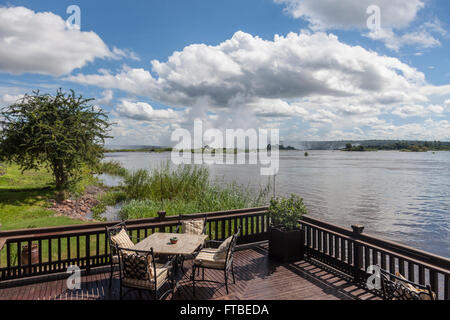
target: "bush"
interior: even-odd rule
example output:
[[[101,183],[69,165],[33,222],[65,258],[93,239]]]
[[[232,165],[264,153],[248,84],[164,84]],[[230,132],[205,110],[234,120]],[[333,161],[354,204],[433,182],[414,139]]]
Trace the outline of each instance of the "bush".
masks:
[[[304,214],[307,214],[307,210],[302,198],[296,195],[292,194],[289,198],[274,198],[270,201],[270,205],[268,211],[270,220],[272,225],[281,227],[287,230],[291,230],[297,228],[298,222]]]

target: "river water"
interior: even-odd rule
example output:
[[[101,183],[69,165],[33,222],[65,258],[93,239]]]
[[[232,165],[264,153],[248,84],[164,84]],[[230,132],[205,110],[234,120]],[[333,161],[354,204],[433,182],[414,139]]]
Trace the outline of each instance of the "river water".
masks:
[[[294,193],[303,197],[310,215],[341,226],[348,227],[353,224],[361,224],[365,226],[365,232],[450,258],[450,152],[416,153],[388,151],[370,152],[308,151],[309,156],[305,157],[304,152],[296,151],[281,151],[280,156],[280,168],[275,180],[275,195],[287,195]],[[269,177],[261,176],[259,165],[209,165],[212,179],[222,179],[226,181],[235,181],[255,190],[267,184]],[[170,160],[171,153],[108,153],[105,160],[118,160],[125,168],[135,170],[141,168],[151,169],[160,165],[162,161]],[[113,185],[120,181],[104,174],[103,179],[106,184]]]

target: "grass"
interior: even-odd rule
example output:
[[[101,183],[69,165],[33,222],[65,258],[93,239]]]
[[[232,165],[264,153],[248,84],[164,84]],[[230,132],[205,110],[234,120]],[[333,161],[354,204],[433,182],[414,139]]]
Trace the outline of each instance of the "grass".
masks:
[[[92,173],[106,172],[112,174],[123,176],[125,182],[122,187],[112,188],[106,193],[99,197],[100,202],[93,210],[94,218],[101,220],[100,215],[105,211],[106,206],[124,203],[121,213],[122,219],[132,219],[152,217],[156,216],[158,210],[165,210],[168,215],[173,215],[235,209],[265,204],[270,187],[263,188],[256,197],[248,189],[234,183],[228,184],[221,181],[210,182],[208,168],[193,166],[181,166],[174,169],[168,163],[162,164],[160,168],[152,171],[140,170],[133,172],[128,172],[117,163],[109,162],[92,169],[83,168],[80,180],[69,189],[70,194],[75,197],[81,195],[86,186],[98,183]],[[56,194],[52,175],[45,170],[21,172],[17,165],[8,165],[6,174],[0,177],[0,221],[3,225],[1,230],[9,230],[79,224],[86,223],[81,221],[62,216],[55,216],[53,211],[49,209],[49,199],[55,198]],[[42,249],[43,262],[48,261],[50,255],[53,261],[58,260],[57,240],[43,240]],[[68,256],[67,241],[70,241],[70,256],[75,258],[77,251],[77,238],[72,236],[69,240],[61,238],[61,260]],[[86,256],[86,236],[78,238],[79,243],[80,257]],[[13,265],[17,265],[17,245],[12,243],[11,248]],[[91,254],[96,254],[96,236],[90,236]],[[104,245],[106,240],[102,234],[99,239],[99,246],[100,254],[104,253]],[[6,259],[6,251],[2,250],[0,260],[4,266]],[[49,241],[51,241],[53,250],[49,252]]]
[[[112,175],[122,177],[126,176],[127,172],[128,171],[124,168],[122,166],[119,162],[115,161],[109,161],[107,162],[101,162],[96,166],[95,171],[97,173],[103,173]]]
[[[20,169],[17,165],[11,164],[6,166],[6,174],[0,177],[0,222],[2,225],[2,230],[9,230],[53,226],[77,224],[83,223],[81,221],[62,216],[55,217],[53,211],[49,209],[50,204],[49,200],[56,196],[52,175],[44,169],[37,171],[26,171],[22,173]],[[88,174],[89,169],[85,168],[81,179],[76,184],[72,186],[70,191],[74,196],[79,196],[87,185],[95,183],[95,178]]]

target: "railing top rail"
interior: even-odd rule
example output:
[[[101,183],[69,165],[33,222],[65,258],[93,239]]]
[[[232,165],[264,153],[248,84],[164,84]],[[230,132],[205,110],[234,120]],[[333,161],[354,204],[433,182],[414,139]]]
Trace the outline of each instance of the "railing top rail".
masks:
[[[430,265],[444,269],[450,269],[450,259],[402,244],[388,240],[382,239],[372,235],[366,234],[355,234],[352,230],[345,228],[310,217],[303,216],[299,223],[306,223],[312,226],[323,228],[328,232],[335,233],[342,236],[342,235],[362,241],[368,245],[370,245],[378,247],[380,251],[388,251],[394,254],[404,256],[411,260],[412,259],[425,262]]]
[[[122,221],[110,221],[112,222],[92,223],[81,225],[74,225],[54,227],[31,229],[13,230],[0,232],[0,245],[2,241],[11,241],[16,240],[36,238],[36,239],[61,235],[70,236],[82,235],[83,234],[100,232],[104,230],[106,226],[112,226]],[[259,207],[257,208],[253,208],[205,213],[200,213],[184,215],[184,219],[199,218],[207,216],[209,220],[214,220],[224,218],[230,218],[244,216],[252,214],[264,213],[267,209],[267,207]],[[162,219],[157,217],[155,218],[128,220],[126,222],[129,229],[144,227],[156,227],[169,226],[178,223],[179,219],[178,215],[174,216],[169,216]]]

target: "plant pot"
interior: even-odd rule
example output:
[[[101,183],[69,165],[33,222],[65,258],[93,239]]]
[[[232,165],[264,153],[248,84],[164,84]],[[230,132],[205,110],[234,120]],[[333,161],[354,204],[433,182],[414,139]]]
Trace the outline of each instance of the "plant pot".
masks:
[[[278,227],[269,227],[269,256],[273,259],[283,263],[299,261],[304,259],[304,234],[303,230],[299,229],[292,230],[288,231],[283,230]]]
[[[159,211],[158,214],[159,219],[164,219],[166,215],[166,212],[164,211]]]
[[[39,256],[38,245],[36,244],[32,244],[31,249],[31,254],[28,246],[28,245],[23,246],[21,252],[21,262],[22,266],[28,266],[30,253],[31,255],[31,264],[37,264],[39,261]]]

